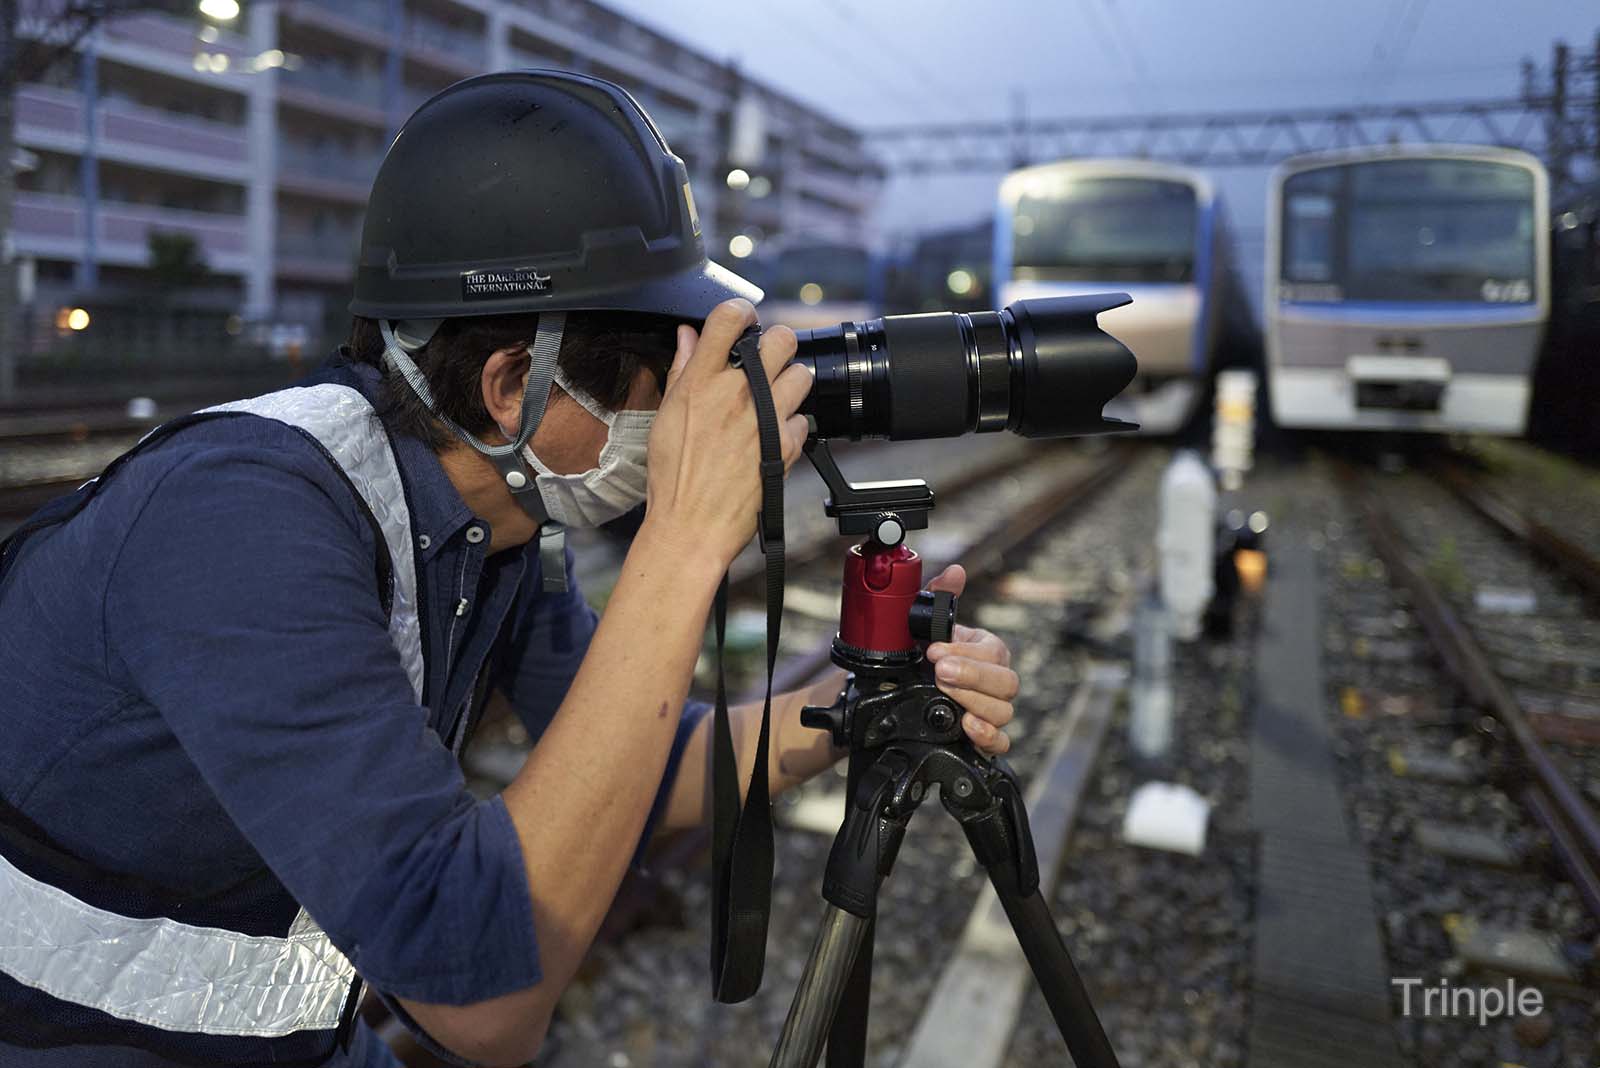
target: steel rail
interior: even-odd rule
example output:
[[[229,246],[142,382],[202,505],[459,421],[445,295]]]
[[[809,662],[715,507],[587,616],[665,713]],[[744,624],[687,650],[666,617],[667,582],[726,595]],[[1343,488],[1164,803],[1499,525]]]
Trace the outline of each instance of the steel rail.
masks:
[[[137,420],[118,415],[101,418],[82,418],[63,422],[40,419],[19,420],[14,418],[0,417],[0,448],[21,444],[73,444],[101,438],[121,436],[136,438],[158,425],[157,420]]]
[[[1454,495],[1507,535],[1524,543],[1575,582],[1593,599],[1600,600],[1600,559],[1557,532],[1531,518],[1505,498],[1474,479],[1459,464],[1449,461],[1434,463],[1432,470]]]
[[[1529,718],[1472,633],[1442,592],[1427,578],[1392,519],[1371,492],[1351,492],[1358,499],[1370,539],[1390,574],[1409,592],[1423,627],[1447,667],[1464,685],[1470,698],[1505,726],[1526,766],[1532,771],[1538,796],[1525,793],[1523,797],[1538,822],[1550,828],[1559,856],[1591,910],[1600,919],[1600,822],[1578,789],[1567,778],[1541,742]],[[1348,491],[1360,489],[1360,478],[1346,466],[1339,470]]]

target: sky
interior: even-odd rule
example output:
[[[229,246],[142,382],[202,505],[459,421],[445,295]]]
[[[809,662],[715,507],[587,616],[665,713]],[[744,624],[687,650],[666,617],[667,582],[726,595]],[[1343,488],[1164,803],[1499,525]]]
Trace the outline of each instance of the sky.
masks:
[[[611,6],[723,59],[735,58],[743,70],[861,129],[900,123],[1009,118],[1019,92],[1028,114],[1041,117],[1208,111],[1515,96],[1523,56],[1547,66],[1555,39],[1591,51],[1600,28],[1600,0],[949,0],[607,0]],[[883,234],[976,220],[989,211],[999,175],[892,178],[883,189],[876,220]],[[1230,168],[1215,174],[1246,243],[1258,239],[1265,202],[1265,168]]]

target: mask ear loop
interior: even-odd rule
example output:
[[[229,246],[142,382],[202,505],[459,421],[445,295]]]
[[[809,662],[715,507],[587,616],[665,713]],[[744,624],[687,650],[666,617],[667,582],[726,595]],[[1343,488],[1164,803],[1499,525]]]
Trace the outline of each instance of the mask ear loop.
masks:
[[[593,395],[570,381],[558,368],[552,381],[596,419],[609,427],[614,420],[616,413],[609,411],[596,400]]]
[[[409,353],[423,347],[437,329],[438,321],[429,324],[403,322],[398,333],[388,320],[380,320],[380,332],[385,343],[385,362],[401,376],[433,416],[449,428],[460,440],[493,462],[518,505],[539,525],[539,553],[544,589],[549,592],[567,591],[563,526],[550,519],[536,486],[536,473],[529,470],[520,453],[536,431],[544,415],[551,382],[555,379],[565,316],[561,311],[540,314],[533,343],[529,347],[530,369],[522,401],[518,432],[513,443],[490,446],[439,412],[427,381]]]

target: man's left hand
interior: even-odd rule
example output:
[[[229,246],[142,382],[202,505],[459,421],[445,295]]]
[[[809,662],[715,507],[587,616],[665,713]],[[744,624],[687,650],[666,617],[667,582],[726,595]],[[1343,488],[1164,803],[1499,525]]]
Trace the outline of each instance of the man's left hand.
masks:
[[[1012,701],[1019,691],[1020,678],[1010,667],[1011,653],[1001,638],[985,630],[957,624],[954,628],[951,642],[931,643],[926,650],[927,659],[935,664],[938,686],[966,710],[962,718],[963,730],[977,747],[991,755],[1005,753],[1010,747],[1010,741],[1004,729],[1014,716]],[[965,588],[966,574],[961,565],[951,565],[927,586],[931,590],[944,590],[959,596]]]

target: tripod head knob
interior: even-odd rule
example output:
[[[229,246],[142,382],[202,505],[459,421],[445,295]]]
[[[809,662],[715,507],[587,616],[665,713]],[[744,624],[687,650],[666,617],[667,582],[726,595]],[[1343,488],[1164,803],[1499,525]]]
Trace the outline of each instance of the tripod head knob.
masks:
[[[833,706],[806,706],[802,708],[800,717],[802,725],[808,728],[828,731],[835,746],[844,747],[850,743],[850,725],[846,691],[841,691]]]
[[[901,544],[905,540],[906,529],[902,520],[897,514],[890,512],[879,516],[872,532],[872,539],[880,544],[891,547]]]
[[[913,637],[922,642],[946,642],[951,640],[956,616],[957,598],[947,591],[933,591],[923,590],[918,592],[910,610],[909,627]]]

